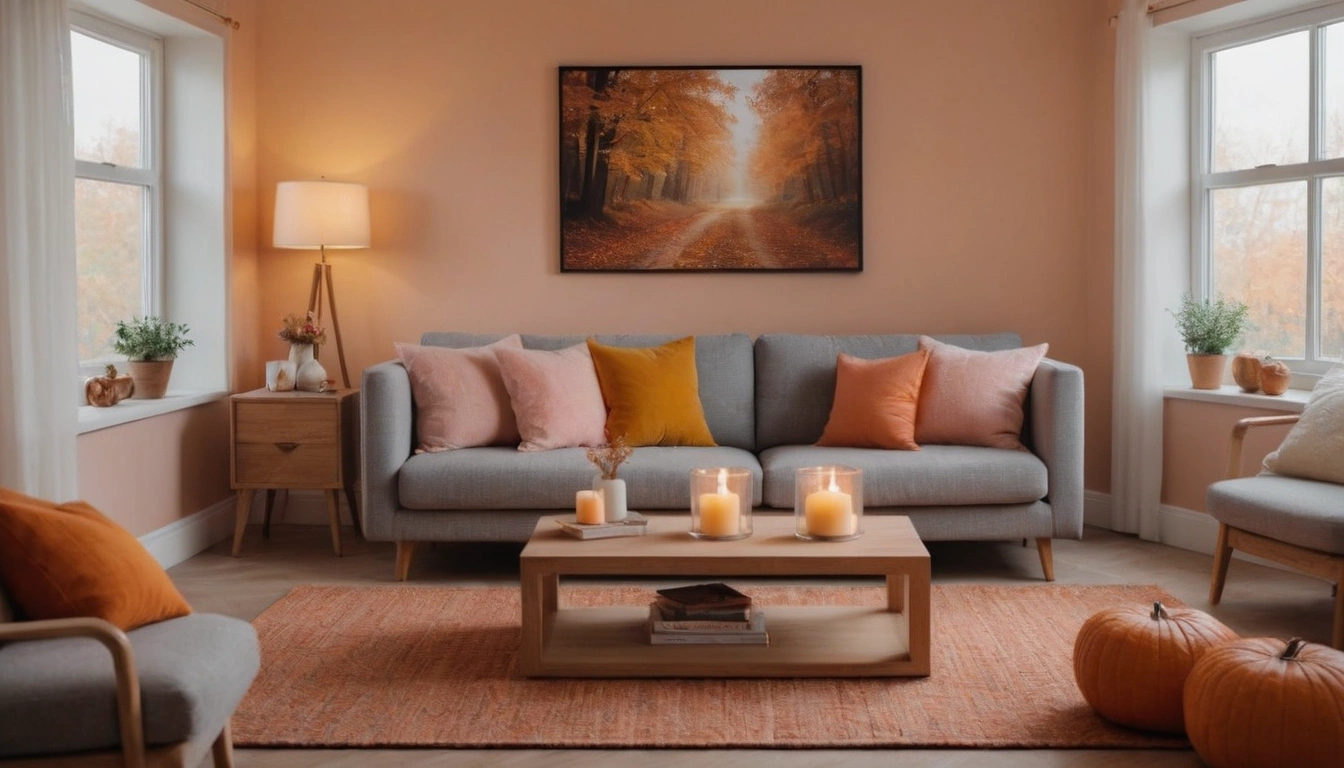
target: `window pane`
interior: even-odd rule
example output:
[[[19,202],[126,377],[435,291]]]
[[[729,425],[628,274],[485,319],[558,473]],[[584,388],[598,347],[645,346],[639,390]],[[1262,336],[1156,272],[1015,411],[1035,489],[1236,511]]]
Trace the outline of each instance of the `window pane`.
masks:
[[[1245,169],[1267,164],[1293,164],[1307,161],[1309,113],[1309,33],[1305,30],[1213,53],[1213,122],[1214,128],[1212,165],[1214,171]]]
[[[72,72],[75,157],[79,160],[114,163],[118,165],[141,167],[142,126],[141,121],[141,77],[142,55],[77,32],[72,32]]]
[[[1339,360],[1344,359],[1344,178],[1335,177],[1323,180],[1321,209],[1322,221],[1322,293],[1320,357],[1324,359]]]
[[[1303,181],[1211,191],[1212,229],[1212,280],[1214,292],[1246,302],[1250,308],[1249,319],[1254,327],[1246,333],[1241,345],[1242,350],[1290,358],[1303,358],[1305,353],[1307,248],[1307,184]]]
[[[111,340],[116,321],[145,313],[142,304],[142,268],[145,245],[143,218],[146,197],[144,188],[140,186],[76,178],[76,231],[78,290],[79,360],[86,362],[111,353]]]
[[[1324,100],[1324,158],[1344,157],[1344,22],[1331,25],[1326,28],[1325,61],[1323,76]]]

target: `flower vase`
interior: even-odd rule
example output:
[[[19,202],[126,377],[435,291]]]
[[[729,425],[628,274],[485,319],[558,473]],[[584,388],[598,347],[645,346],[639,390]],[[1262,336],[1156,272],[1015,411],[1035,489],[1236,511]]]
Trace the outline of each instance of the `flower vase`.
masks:
[[[593,489],[602,495],[606,522],[622,521],[627,517],[626,488],[624,479],[606,479],[599,475],[594,478]]]
[[[327,373],[315,357],[312,344],[290,344],[289,360],[295,364],[295,388],[302,391],[321,392],[326,390]]]

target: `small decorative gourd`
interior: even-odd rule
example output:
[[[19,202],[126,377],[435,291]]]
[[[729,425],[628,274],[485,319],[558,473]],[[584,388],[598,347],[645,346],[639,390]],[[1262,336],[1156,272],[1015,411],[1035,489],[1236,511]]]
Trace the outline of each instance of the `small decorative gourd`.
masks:
[[[1256,355],[1248,353],[1241,353],[1234,357],[1232,363],[1232,374],[1235,382],[1244,392],[1253,393],[1259,391],[1261,384],[1261,373],[1262,363],[1260,358]]]
[[[1189,739],[1202,761],[1215,768],[1250,768],[1254,766],[1292,766],[1296,768],[1321,768],[1339,766],[1344,758],[1344,652],[1297,638],[1286,641],[1270,638],[1249,638],[1229,643],[1205,653],[1188,676],[1184,693],[1184,707]]]
[[[134,392],[134,383],[132,377],[128,375],[119,375],[115,365],[108,364],[103,377],[91,377],[85,381],[85,389],[86,401],[91,405],[102,407],[108,407],[116,404],[122,400],[130,397]]]
[[[1076,682],[1086,701],[1104,718],[1121,725],[1151,731],[1179,734],[1185,730],[1182,697],[1186,677],[1198,659],[1213,646],[1238,638],[1233,631],[1206,613],[1194,609],[1168,608],[1155,601],[1151,610],[1137,606],[1111,608],[1095,614],[1084,623],[1076,638],[1073,658]]]
[[[1266,358],[1261,368],[1260,375],[1260,386],[1265,395],[1281,395],[1288,389],[1291,378],[1291,370],[1283,362]]]

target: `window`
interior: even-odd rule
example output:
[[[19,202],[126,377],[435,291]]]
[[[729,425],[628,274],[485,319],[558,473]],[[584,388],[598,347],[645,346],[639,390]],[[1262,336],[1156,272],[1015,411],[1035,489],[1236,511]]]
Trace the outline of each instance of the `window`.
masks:
[[[1243,341],[1243,349],[1280,357],[1301,373],[1318,373],[1344,358],[1344,2],[1194,40],[1194,117],[1194,285],[1197,296],[1225,295],[1248,303],[1252,327]]]
[[[78,303],[78,346],[81,369],[97,368],[113,359],[111,338],[117,321],[134,315],[161,314],[159,245],[162,231],[162,175],[160,94],[162,47],[158,39],[91,17],[74,14],[71,41],[74,132]]]

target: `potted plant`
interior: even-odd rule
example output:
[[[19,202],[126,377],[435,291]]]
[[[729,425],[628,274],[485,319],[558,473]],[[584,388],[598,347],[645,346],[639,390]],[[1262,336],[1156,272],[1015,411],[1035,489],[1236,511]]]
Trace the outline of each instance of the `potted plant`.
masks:
[[[127,356],[129,371],[134,383],[133,399],[153,399],[163,397],[166,391],[174,360],[183,349],[195,344],[187,335],[190,329],[184,324],[171,323],[154,316],[135,317],[130,321],[118,321],[113,340],[113,351]]]
[[[1186,347],[1188,367],[1194,389],[1219,389],[1227,361],[1226,351],[1236,343],[1246,329],[1248,306],[1239,300],[1229,300],[1220,294],[1216,300],[1196,300],[1189,294],[1184,294],[1179,310],[1171,312],[1176,319],[1178,330]]]

